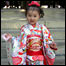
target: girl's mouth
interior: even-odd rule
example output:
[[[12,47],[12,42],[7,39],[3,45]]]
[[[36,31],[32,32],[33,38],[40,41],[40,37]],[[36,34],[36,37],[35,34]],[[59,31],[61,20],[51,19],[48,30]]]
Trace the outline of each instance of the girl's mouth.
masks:
[[[31,21],[29,22],[33,22],[35,21]]]
[[[30,20],[30,22],[34,22],[34,20]]]

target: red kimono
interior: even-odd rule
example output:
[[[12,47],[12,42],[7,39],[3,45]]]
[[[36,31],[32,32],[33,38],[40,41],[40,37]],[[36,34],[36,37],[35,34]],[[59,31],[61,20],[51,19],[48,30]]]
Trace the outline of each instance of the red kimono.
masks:
[[[45,26],[42,24],[40,24],[36,23],[36,26],[33,26],[29,24],[27,24],[21,27],[21,31],[20,36],[16,37],[18,38],[13,37],[12,40],[12,49],[13,49],[12,53],[12,57],[13,65],[53,65],[55,59],[55,55],[53,51],[49,48],[49,43],[50,45],[53,41],[53,39],[49,31],[46,27],[47,26]]]

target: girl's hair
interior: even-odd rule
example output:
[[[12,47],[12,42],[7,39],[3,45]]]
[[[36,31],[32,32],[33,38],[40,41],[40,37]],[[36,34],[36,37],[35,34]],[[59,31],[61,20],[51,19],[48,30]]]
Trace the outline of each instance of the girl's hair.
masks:
[[[35,5],[30,5],[32,6],[28,6],[26,7],[25,16],[27,16],[27,12],[30,10],[35,11],[33,10],[37,10],[39,13],[41,19],[44,15],[44,12],[42,8]]]

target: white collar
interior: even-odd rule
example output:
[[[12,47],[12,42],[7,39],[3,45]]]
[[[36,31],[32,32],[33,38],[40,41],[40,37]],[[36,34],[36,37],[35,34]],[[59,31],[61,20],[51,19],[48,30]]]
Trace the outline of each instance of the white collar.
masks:
[[[29,23],[27,24],[29,29],[34,29],[39,28],[39,23],[37,21],[36,26],[36,28],[35,28],[30,24]]]

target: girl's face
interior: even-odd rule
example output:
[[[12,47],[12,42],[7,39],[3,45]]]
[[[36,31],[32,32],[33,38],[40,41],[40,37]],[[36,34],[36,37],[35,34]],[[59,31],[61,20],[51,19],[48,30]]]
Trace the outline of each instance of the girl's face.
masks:
[[[32,25],[37,24],[35,23],[39,20],[40,16],[38,11],[34,10],[35,11],[29,10],[27,13],[27,18],[28,22]]]

